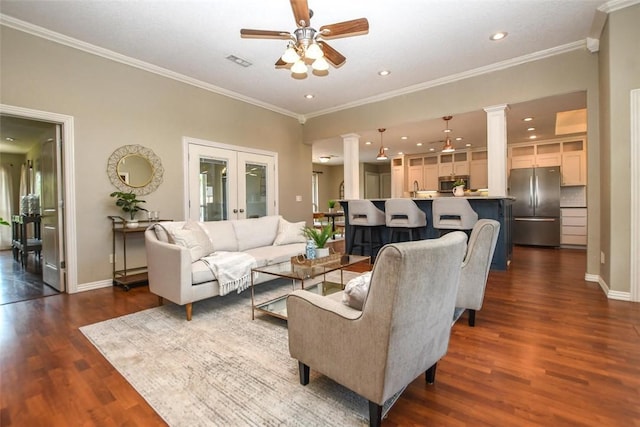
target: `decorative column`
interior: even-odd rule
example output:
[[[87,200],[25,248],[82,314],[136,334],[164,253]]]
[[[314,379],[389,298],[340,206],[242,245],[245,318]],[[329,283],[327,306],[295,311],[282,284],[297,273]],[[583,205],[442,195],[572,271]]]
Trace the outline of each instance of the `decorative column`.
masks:
[[[344,199],[360,199],[359,188],[359,139],[360,135],[353,133],[349,134],[341,135],[343,139],[344,159]]]
[[[483,108],[487,115],[487,145],[488,167],[488,192],[489,196],[500,197],[507,196],[507,130],[506,113],[508,106],[505,104]]]

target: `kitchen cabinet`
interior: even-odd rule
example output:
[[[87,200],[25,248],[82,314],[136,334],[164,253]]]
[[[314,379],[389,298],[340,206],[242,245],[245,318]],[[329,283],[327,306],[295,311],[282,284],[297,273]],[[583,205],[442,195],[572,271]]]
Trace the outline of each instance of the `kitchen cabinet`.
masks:
[[[510,150],[511,168],[514,169],[540,167],[559,166],[561,165],[561,147],[560,143],[552,143],[550,144],[537,144],[513,147]]]
[[[430,156],[415,156],[407,158],[407,191],[414,191],[414,182],[418,182],[418,190],[424,190],[437,191],[438,187],[438,158],[435,154]]]
[[[577,185],[587,185],[586,170],[586,153],[584,150],[584,141],[580,140],[578,141],[563,142],[562,163],[561,171],[562,175],[562,185],[566,186]]]
[[[468,152],[454,152],[456,153],[440,154],[439,157],[439,177],[452,176],[469,175],[469,169]]]
[[[561,245],[573,245],[585,246],[587,243],[587,208],[561,208]]]
[[[425,159],[425,163],[423,171],[424,183],[424,190],[433,191],[438,191],[438,180],[439,176],[438,169],[437,157],[430,157]]]
[[[407,183],[410,191],[414,191],[415,187],[420,190],[424,189],[423,168],[423,158],[421,157],[408,158],[407,177]]]
[[[470,153],[471,157],[469,164],[470,188],[473,189],[483,189],[488,187],[488,166],[487,151],[475,151]]]
[[[405,186],[405,182],[404,161],[404,157],[396,157],[391,159],[391,198],[400,198],[404,196]]]

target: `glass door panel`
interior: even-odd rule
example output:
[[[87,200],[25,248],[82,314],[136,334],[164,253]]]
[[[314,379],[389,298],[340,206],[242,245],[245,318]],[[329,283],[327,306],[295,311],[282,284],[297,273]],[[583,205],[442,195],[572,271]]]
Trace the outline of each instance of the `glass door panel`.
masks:
[[[227,208],[228,210],[228,186],[227,175],[228,163],[224,160],[204,158],[200,158],[199,191],[199,221],[215,221],[228,219]]]
[[[274,158],[270,156],[257,154],[238,152],[238,163],[243,173],[239,173],[239,179],[245,182],[238,182],[238,200],[244,200],[244,212],[241,206],[240,213],[244,213],[245,218],[255,218],[275,214],[275,209],[274,196],[275,190],[274,169]]]

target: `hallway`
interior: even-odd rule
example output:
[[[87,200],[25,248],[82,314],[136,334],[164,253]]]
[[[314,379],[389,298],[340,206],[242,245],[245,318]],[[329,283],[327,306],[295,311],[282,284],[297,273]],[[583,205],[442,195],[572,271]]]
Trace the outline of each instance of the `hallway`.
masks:
[[[40,267],[35,261],[33,253],[29,257],[26,269],[22,268],[19,262],[14,261],[11,250],[0,251],[0,305],[13,303],[53,295],[60,293],[47,285],[43,283]]]

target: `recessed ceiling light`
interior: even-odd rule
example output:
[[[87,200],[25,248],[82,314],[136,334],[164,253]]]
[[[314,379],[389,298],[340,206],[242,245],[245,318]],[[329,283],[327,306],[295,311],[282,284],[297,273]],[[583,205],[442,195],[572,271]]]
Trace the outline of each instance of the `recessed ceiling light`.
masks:
[[[5,140],[10,142],[14,142],[15,140],[14,138],[10,137],[6,137]]]
[[[430,148],[429,151],[435,151],[435,149],[434,148]]]
[[[306,94],[303,96],[307,99],[313,99],[315,96],[312,94]]]
[[[321,163],[325,163],[329,162],[330,158],[331,157],[325,156],[320,156],[319,159]]]
[[[383,76],[388,76],[391,72],[388,70],[382,70],[378,72],[378,75],[382,76],[385,77]]]
[[[401,138],[399,139],[406,140],[409,138],[407,136],[401,136]]]
[[[535,139],[538,137],[536,135],[533,135],[529,136],[529,139]]]
[[[506,32],[498,32],[496,33],[495,33],[490,36],[490,40],[495,41],[501,40],[505,38],[509,34]]]
[[[405,154],[401,151],[397,153],[397,155],[401,155]]]
[[[463,139],[463,137],[456,137],[455,140],[458,141],[462,141]]]
[[[534,131],[535,129],[535,127],[531,127],[527,128],[527,131]]]
[[[524,120],[522,121],[529,122],[533,120],[533,117],[526,117],[522,119]]]
[[[371,141],[367,141],[366,140],[365,145],[370,145],[373,143]]]
[[[466,143],[465,145],[466,147],[470,147],[473,145],[470,143]]]
[[[418,146],[422,146],[424,144],[420,143],[415,144]]]
[[[387,151],[390,149],[388,147],[384,147],[384,150]]]

